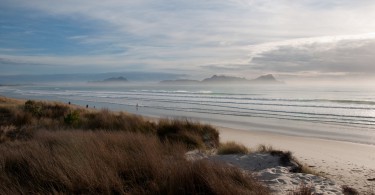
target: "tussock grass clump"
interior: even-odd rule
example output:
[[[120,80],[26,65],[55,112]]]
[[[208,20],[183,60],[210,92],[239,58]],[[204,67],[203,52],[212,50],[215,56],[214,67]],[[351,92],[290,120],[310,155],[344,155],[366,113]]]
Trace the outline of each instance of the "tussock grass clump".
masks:
[[[292,165],[295,167],[290,171],[293,172],[303,173],[310,174],[319,176],[323,176],[322,174],[312,169],[306,165],[300,162],[294,157],[290,151],[283,151],[275,149],[271,146],[261,145],[259,145],[256,151],[258,152],[265,153],[269,153],[272,155],[280,156],[280,163],[285,166],[289,166]]]
[[[147,133],[154,132],[155,126],[153,123],[146,121],[141,117],[135,115],[127,114],[122,112],[118,113],[114,113],[106,109],[102,109],[98,112],[88,112],[81,114],[81,125],[78,127],[85,129],[100,130],[104,129],[117,131],[115,130],[134,132],[138,132]]]
[[[69,106],[59,103],[54,103],[40,102],[29,100],[22,104],[13,104],[9,103],[4,105],[0,103],[0,115],[3,117],[0,120],[0,126],[6,126],[13,125],[19,128],[27,126],[30,128],[40,128],[57,129],[65,127],[64,118],[71,110]]]
[[[245,175],[238,169],[224,165],[219,165],[206,161],[191,162],[184,159],[183,155],[186,151],[186,146],[179,144],[162,143],[156,136],[144,134],[127,132],[91,131],[78,131],[40,131],[36,133],[33,139],[25,142],[11,142],[0,144],[0,190],[0,194],[48,194],[52,193],[75,194],[234,194],[268,194],[268,190],[249,176]]]
[[[296,173],[304,173],[317,175],[315,172],[306,166],[302,165],[299,161],[295,159],[290,151],[283,151],[274,149],[272,146],[260,145],[259,145],[257,149],[257,152],[264,153],[268,153],[274,156],[279,156],[280,158],[279,160],[281,165],[286,166],[290,166],[291,168],[291,170],[289,171]]]
[[[259,145],[257,149],[257,152],[264,153],[268,153],[274,156],[279,156],[280,158],[280,163],[285,166],[289,165],[294,159],[291,152],[289,151],[283,151],[274,149],[272,146],[260,145]]]
[[[227,142],[219,145],[217,153],[220,154],[224,155],[227,154],[248,154],[250,152],[248,148],[241,144],[239,144],[235,142]]]
[[[285,166],[289,165],[294,159],[292,156],[292,153],[289,151],[284,151],[276,150],[272,150],[274,151],[270,151],[270,154],[274,156],[279,156],[280,158],[280,163]]]
[[[163,141],[180,142],[186,144],[190,149],[199,148],[203,149],[204,148],[216,148],[219,144],[219,134],[217,130],[211,126],[189,121],[190,120],[175,120],[161,119],[158,124],[156,130],[158,137]]]
[[[26,101],[23,108],[26,112],[31,113],[33,117],[39,118],[43,117],[48,118],[60,118],[67,114],[70,110],[70,106],[55,102],[53,103],[42,102],[38,101],[29,100],[27,101]]]
[[[269,153],[275,150],[272,146],[268,145],[261,144],[260,146],[259,144],[256,150],[256,152],[265,153]]]

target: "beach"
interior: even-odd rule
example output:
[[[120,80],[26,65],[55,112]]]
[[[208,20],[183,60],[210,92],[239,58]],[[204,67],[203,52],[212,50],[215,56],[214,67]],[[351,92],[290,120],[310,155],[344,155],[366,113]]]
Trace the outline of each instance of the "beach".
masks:
[[[244,145],[254,150],[260,145],[272,146],[274,149],[293,152],[291,153],[299,162],[308,167],[323,177],[329,178],[341,186],[345,185],[356,189],[362,193],[375,192],[375,145],[357,143],[324,139],[285,135],[269,132],[256,131],[256,127],[249,126],[248,129],[230,128],[213,124],[220,132],[220,141],[223,143],[233,141]],[[157,121],[158,117],[144,117],[148,120]]]
[[[272,146],[273,149],[285,151],[290,151],[297,161],[301,163],[302,165],[311,169],[320,176],[326,177],[336,183],[335,186],[348,186],[354,188],[362,193],[374,192],[375,184],[375,145],[357,143],[331,140],[298,136],[293,136],[274,133],[270,132],[258,131],[256,126],[249,126],[248,129],[230,128],[216,125],[218,123],[211,123],[203,120],[199,122],[211,124],[219,131],[220,141],[222,143],[233,141],[237,143],[242,144],[254,151],[260,145]],[[305,175],[301,176],[291,174],[287,172],[286,174],[276,174],[276,176],[284,180],[291,180],[295,177],[299,177],[298,182],[305,181],[319,181],[319,188],[328,188],[332,186],[316,179],[305,180],[312,176]],[[220,156],[212,158],[220,159],[226,162],[232,162],[237,163],[241,166],[251,166],[253,162],[242,161],[250,157],[243,156],[231,157]],[[157,123],[161,117],[155,117],[141,116],[146,120]],[[22,104],[26,100],[11,100],[18,104]],[[260,170],[267,174],[271,174],[273,170]],[[69,105],[75,108],[79,108],[79,106],[73,105]],[[95,111],[95,109],[90,108],[85,110]],[[277,164],[272,168],[277,168]],[[265,162],[260,161],[263,165]],[[284,187],[289,185],[281,185]],[[277,128],[273,130],[277,131]]]
[[[184,194],[329,195],[375,195],[375,21],[375,1],[334,0],[272,1],[256,0],[178,1],[147,0],[137,1],[56,1],[52,4],[41,0],[3,0],[0,6],[0,194]]]
[[[375,132],[373,126],[375,119],[373,112],[375,108],[374,91],[347,89],[334,90],[330,88],[309,90],[298,87],[284,86],[280,88],[252,88],[244,87],[232,88],[218,87],[214,88],[198,87],[179,87],[153,85],[149,86],[137,85],[104,88],[96,86],[54,86],[45,86],[26,86],[4,87],[0,89],[1,93],[9,97],[27,99],[68,102],[85,107],[87,104],[91,110],[95,106],[97,110],[105,108],[115,111],[123,111],[142,116],[153,121],[163,118],[171,118],[186,119],[210,124],[217,127],[220,131],[221,142],[233,141],[243,144],[248,147],[255,148],[260,144],[269,145],[280,150],[291,151],[297,160],[324,176],[329,178],[341,185],[347,185],[364,192],[375,188],[375,181],[371,181],[375,176]]]
[[[375,181],[368,181],[375,178],[375,146],[373,145],[360,144],[340,141],[318,139],[314,138],[292,136],[252,131],[248,131],[223,127],[218,127],[220,134],[220,138],[222,142],[233,141],[243,144],[251,148],[255,148],[261,144],[269,145],[276,149],[291,151],[297,160],[324,176],[329,178],[341,185],[347,185],[355,188],[359,191],[364,193],[375,188]]]

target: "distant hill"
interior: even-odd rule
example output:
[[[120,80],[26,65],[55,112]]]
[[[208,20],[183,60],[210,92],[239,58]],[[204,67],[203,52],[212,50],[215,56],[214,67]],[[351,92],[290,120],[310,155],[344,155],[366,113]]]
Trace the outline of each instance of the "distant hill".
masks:
[[[230,76],[226,76],[222,75],[222,76],[213,75],[212,77],[204,79],[203,81],[202,79],[202,83],[226,83],[230,82],[228,83],[239,82],[247,82],[248,80],[244,78]]]
[[[174,84],[179,85],[200,84],[205,84],[203,85],[212,84],[212,85],[219,84],[235,84],[233,83],[240,84],[281,84],[283,83],[275,79],[275,77],[271,74],[266,74],[268,75],[263,75],[258,77],[254,79],[249,80],[245,78],[231,76],[219,75],[213,75],[212,77],[203,79],[202,81],[194,80],[183,79],[175,80],[166,80],[159,82],[162,84]]]
[[[120,76],[118,77],[113,77],[109,78],[99,81],[88,81],[91,83],[101,83],[105,84],[110,83],[125,83],[129,81],[125,78],[126,77]]]
[[[280,81],[276,80],[274,76],[271,74],[266,74],[268,75],[263,75],[258,77],[255,79],[251,80],[252,82],[259,83],[281,83]]]
[[[182,79],[178,79],[176,80],[164,80],[159,82],[162,84],[172,84],[183,85],[198,84],[201,82],[197,80]]]
[[[127,82],[128,81],[125,77],[121,76],[117,77],[113,77],[106,79],[105,79],[101,82]]]

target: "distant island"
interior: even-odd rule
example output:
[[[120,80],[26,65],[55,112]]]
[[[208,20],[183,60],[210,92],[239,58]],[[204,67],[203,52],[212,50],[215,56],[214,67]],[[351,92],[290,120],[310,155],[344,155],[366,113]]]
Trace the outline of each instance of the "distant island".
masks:
[[[240,84],[281,84],[284,82],[279,81],[271,74],[266,74],[268,75],[263,75],[258,77],[254,79],[249,80],[245,78],[231,76],[219,75],[213,75],[212,77],[203,79],[202,81],[196,80],[181,79],[173,80],[164,80],[159,83],[164,84],[175,84],[180,85],[201,84],[235,84],[233,83]]]
[[[124,77],[122,76],[118,76],[120,77],[113,77],[109,78],[99,81],[91,81],[91,83],[124,83],[129,81]]]
[[[202,82],[197,80],[182,79],[178,79],[176,80],[166,80],[160,81],[160,83],[165,84],[198,84]]]
[[[220,76],[214,75],[212,77],[208,78],[202,80],[202,83],[225,83],[229,82],[232,83],[237,82],[235,83],[240,82],[246,82],[250,81],[244,78],[230,76],[218,75]]]

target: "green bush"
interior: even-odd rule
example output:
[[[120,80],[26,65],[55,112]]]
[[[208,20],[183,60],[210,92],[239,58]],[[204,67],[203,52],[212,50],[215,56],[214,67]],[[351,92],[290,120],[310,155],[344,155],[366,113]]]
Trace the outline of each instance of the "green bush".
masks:
[[[40,116],[41,118],[42,112],[42,103],[40,102],[36,102],[32,100],[27,100],[29,101],[26,101],[24,105],[24,109],[25,111],[30,113],[34,116],[39,118]]]
[[[77,110],[73,110],[75,111],[71,112],[64,117],[64,122],[69,125],[77,125],[79,123],[80,119],[80,115],[78,111]]]

